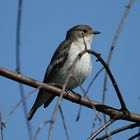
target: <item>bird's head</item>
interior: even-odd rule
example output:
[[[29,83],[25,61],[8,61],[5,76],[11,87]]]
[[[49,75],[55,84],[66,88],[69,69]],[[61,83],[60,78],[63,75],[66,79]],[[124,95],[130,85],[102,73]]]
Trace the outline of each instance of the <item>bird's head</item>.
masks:
[[[96,31],[91,27],[87,25],[77,25],[73,27],[67,31],[66,39],[73,39],[78,40],[76,39],[84,41],[83,40],[84,37],[85,41],[92,41],[93,36],[97,34],[101,34],[100,33],[99,31]]]

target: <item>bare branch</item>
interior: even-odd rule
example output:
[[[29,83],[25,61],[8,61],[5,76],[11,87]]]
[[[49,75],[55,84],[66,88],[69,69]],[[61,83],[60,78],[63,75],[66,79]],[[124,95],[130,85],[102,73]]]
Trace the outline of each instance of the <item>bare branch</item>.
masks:
[[[1,111],[0,113],[0,121],[1,133],[1,140],[4,140],[4,128],[6,128],[5,121],[3,121]]]
[[[111,119],[107,122],[96,131],[86,140],[93,140],[99,133],[105,129],[115,121],[116,120]]]
[[[120,116],[119,119],[126,120],[134,122],[140,122],[140,114],[135,114],[130,112],[130,113],[129,117],[122,112],[122,111],[106,105],[104,105],[95,101],[84,98],[72,93],[64,92],[63,98],[64,98],[72,102],[83,105],[89,108],[93,109],[93,105],[96,109],[96,110],[106,114],[107,115],[112,116],[110,117],[116,116]],[[62,92],[62,90],[56,87],[54,87],[50,85],[32,79],[24,76],[20,74],[10,71],[4,68],[0,67],[0,75],[8,78],[13,80],[24,84],[35,88],[41,88],[56,96],[60,96]]]
[[[34,136],[33,140],[36,140],[39,133],[47,124],[51,122],[50,120],[46,120],[42,122],[37,129]]]
[[[6,124],[10,118],[16,110],[22,103],[22,102],[28,98],[30,96],[32,96],[30,95],[34,93],[32,92],[34,92],[38,89],[36,89],[30,92],[24,97],[19,100],[14,106],[9,113],[5,122]]]
[[[118,86],[110,70],[108,66],[105,62],[100,56],[100,54],[96,53],[96,52],[91,50],[87,50],[87,52],[97,57],[98,58],[98,62],[99,60],[104,67],[109,76],[113,86],[116,92],[122,108],[123,109],[127,111],[127,108],[124,101]]]
[[[20,47],[21,31],[21,23],[22,15],[23,5],[23,1],[21,0],[18,1],[17,16],[17,21],[16,36],[16,70],[19,74],[21,70],[20,63]],[[28,110],[26,100],[23,100],[25,96],[23,85],[19,83],[20,94],[21,98],[23,101],[22,103],[23,107],[24,115],[27,127],[29,138],[31,140],[33,139],[33,135],[32,130],[31,122],[27,121],[26,117],[28,112]]]
[[[122,127],[114,130],[108,133],[111,135],[113,135],[126,130],[135,128],[136,127],[140,126],[140,123],[133,123],[135,124],[130,124]],[[108,135],[105,135],[101,137],[98,139],[102,139],[102,140],[108,137]]]
[[[59,109],[61,116],[64,128],[66,134],[67,140],[70,140],[69,134],[68,133],[66,124],[63,111],[61,105],[60,105]]]
[[[117,42],[119,37],[122,30],[127,17],[132,6],[135,0],[129,0],[128,4],[127,4],[126,8],[122,17],[119,25],[113,39],[109,54],[107,60],[108,67],[110,64],[113,53],[115,46],[116,48],[116,44]],[[105,104],[105,99],[107,91],[107,80],[108,76],[106,71],[105,73],[104,79],[103,92],[102,103]],[[104,121],[106,121],[106,118],[104,114]]]

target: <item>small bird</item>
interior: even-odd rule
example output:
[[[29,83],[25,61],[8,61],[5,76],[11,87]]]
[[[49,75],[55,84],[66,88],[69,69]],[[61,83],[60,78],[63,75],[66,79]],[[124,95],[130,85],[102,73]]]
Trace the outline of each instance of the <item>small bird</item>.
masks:
[[[58,47],[55,52],[47,69],[45,75],[43,82],[46,83],[54,83],[62,87],[64,85],[65,81],[68,76],[70,68],[78,54],[82,52],[83,50],[91,48],[92,40],[94,36],[95,35],[101,33],[93,30],[90,26],[86,25],[78,25],[73,27],[67,31],[66,38]],[[66,88],[68,89],[72,89],[82,84],[87,77],[90,73],[92,69],[91,55],[87,53],[85,53],[77,62],[73,71],[73,73],[72,77],[74,77],[75,78],[70,78],[67,84]],[[44,104],[44,108],[45,108],[51,103],[55,96],[49,93],[42,89],[40,89],[35,102],[29,113],[27,117],[28,120],[31,120],[34,114],[40,106]]]

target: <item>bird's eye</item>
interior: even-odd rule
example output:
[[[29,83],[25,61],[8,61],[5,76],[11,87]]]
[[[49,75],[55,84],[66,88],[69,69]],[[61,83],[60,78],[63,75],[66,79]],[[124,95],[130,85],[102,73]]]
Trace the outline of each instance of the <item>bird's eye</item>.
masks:
[[[87,33],[87,30],[83,30],[84,33]]]

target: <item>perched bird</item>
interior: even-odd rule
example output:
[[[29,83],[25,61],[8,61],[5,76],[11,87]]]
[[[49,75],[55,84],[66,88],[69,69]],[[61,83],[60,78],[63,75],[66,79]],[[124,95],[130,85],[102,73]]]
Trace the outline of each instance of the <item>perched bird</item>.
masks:
[[[86,49],[90,49],[94,35],[101,33],[93,30],[90,26],[86,25],[78,25],[71,28],[71,29],[67,31],[66,39],[59,45],[55,52],[47,69],[46,72],[43,83],[54,83],[62,87],[64,85],[65,81],[68,76],[70,68],[77,55],[81,52]],[[87,77],[90,73],[92,68],[91,58],[90,54],[86,53],[77,61],[77,62],[73,71],[73,77],[75,78],[70,78],[66,87],[68,89],[72,89],[82,84]],[[27,117],[28,120],[31,120],[34,114],[39,107],[44,104],[44,107],[46,107],[51,103],[55,96],[49,93],[42,89],[40,89],[35,102],[29,113]]]

